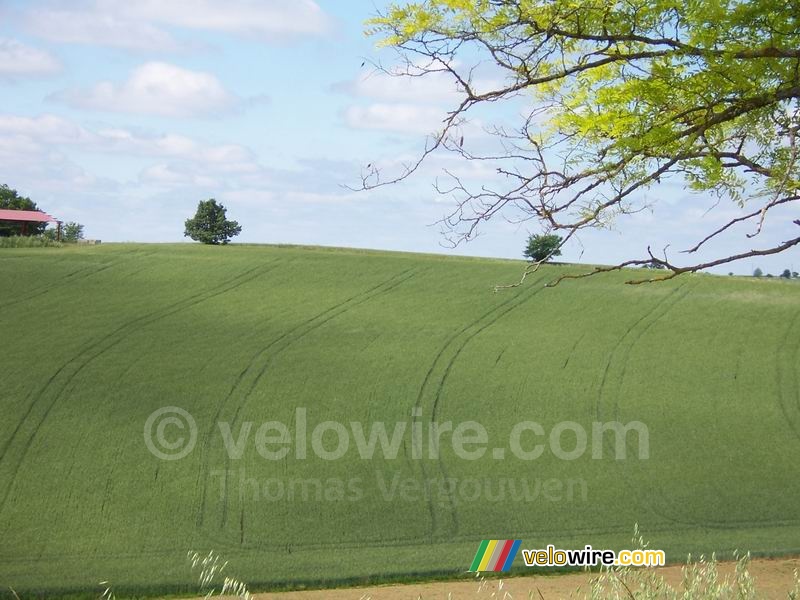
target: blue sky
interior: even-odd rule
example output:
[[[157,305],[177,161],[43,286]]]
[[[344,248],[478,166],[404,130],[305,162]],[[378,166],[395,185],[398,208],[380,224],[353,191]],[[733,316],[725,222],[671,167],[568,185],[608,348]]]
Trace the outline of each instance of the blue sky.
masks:
[[[452,201],[439,196],[432,187],[442,168],[455,169],[474,182],[490,176],[491,170],[438,155],[408,182],[369,192],[350,192],[343,185],[357,185],[362,167],[370,162],[391,168],[414,158],[455,97],[442,80],[405,82],[372,72],[369,61],[393,62],[391,51],[375,49],[375,40],[363,36],[363,21],[383,5],[381,1],[239,0],[216,2],[209,0],[56,0],[0,1],[0,180],[35,200],[44,209],[63,219],[85,223],[87,236],[108,241],[183,241],[183,223],[201,199],[216,197],[243,226],[242,242],[317,244],[519,258],[527,233],[537,231],[535,223],[513,224],[499,219],[485,227],[478,240],[448,250],[436,222],[452,208]],[[715,200],[687,194],[677,181],[648,192],[655,209],[617,222],[612,230],[586,233],[564,253],[567,260],[604,263],[642,256],[648,244],[687,247],[724,216],[738,214],[732,205],[704,215]],[[800,271],[800,255],[796,253],[724,266],[720,271],[750,272],[755,266],[776,272],[790,266]],[[765,246],[794,236],[787,215],[776,213],[754,246]],[[751,243],[738,237],[708,249],[715,252],[747,250]]]

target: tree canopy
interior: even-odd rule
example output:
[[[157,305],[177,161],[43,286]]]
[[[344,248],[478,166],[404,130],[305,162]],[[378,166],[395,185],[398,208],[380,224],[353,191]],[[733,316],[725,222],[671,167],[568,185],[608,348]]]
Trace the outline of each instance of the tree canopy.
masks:
[[[239,234],[242,229],[237,222],[226,219],[226,208],[214,199],[199,202],[195,216],[185,221],[185,236],[205,244],[228,244],[231,238]]]
[[[73,221],[64,223],[62,239],[65,242],[70,242],[75,243],[84,238],[84,225]]]
[[[553,234],[541,235],[543,234],[535,234],[529,236],[523,255],[527,258],[535,262],[543,262],[548,260],[553,257],[560,256],[561,252],[560,248],[561,240],[560,236]]]
[[[797,138],[800,127],[800,2],[761,0],[676,0],[609,2],[602,0],[428,0],[392,6],[368,22],[368,32],[399,52],[402,76],[448,75],[463,95],[417,161],[389,178],[371,164],[363,176],[363,188],[388,184],[411,175],[434,150],[450,150],[469,160],[489,161],[497,167],[498,179],[473,188],[458,177],[444,191],[457,196],[458,208],[444,220],[456,242],[473,238],[482,223],[499,214],[519,220],[538,220],[546,231],[563,231],[563,245],[584,228],[603,227],[615,218],[641,210],[649,202],[643,193],[670,176],[694,191],[733,202],[741,209],[721,227],[706,232],[678,257],[647,248],[647,255],[589,272],[656,264],[667,269],[657,280],[754,256],[779,253],[800,243],[800,237],[753,249],[751,243],[778,206],[795,205],[800,197]],[[460,129],[480,105],[518,102],[522,97],[528,107],[513,130],[491,124],[485,129],[500,140],[499,150],[487,153],[484,146],[472,149]],[[712,240],[730,236],[743,250],[701,262],[692,256]]]

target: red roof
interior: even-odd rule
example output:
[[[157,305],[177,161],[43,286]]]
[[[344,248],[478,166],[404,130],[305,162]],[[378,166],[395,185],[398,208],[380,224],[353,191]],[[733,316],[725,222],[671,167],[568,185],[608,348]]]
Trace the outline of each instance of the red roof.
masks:
[[[32,211],[16,210],[0,209],[0,221],[16,221],[39,222],[58,222],[55,218],[50,215],[40,211]]]

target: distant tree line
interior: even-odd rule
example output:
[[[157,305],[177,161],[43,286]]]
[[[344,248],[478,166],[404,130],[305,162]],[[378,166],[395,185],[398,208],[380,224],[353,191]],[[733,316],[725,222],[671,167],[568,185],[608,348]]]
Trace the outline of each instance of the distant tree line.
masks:
[[[785,279],[796,279],[800,278],[800,274],[796,271],[793,271],[789,269],[784,269],[778,277]],[[764,277],[770,278],[775,277],[770,273],[764,273],[761,268],[756,268],[753,272],[753,277],[759,278]]]

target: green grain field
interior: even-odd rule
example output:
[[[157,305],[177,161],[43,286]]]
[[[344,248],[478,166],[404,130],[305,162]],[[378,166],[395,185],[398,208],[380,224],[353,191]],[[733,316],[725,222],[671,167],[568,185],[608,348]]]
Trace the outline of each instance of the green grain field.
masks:
[[[800,552],[800,283],[698,274],[655,285],[625,286],[626,272],[546,287],[542,283],[576,267],[545,266],[521,287],[493,293],[492,285],[518,279],[522,262],[348,250],[271,246],[104,245],[95,247],[0,249],[0,588],[49,594],[99,591],[99,581],[110,581],[119,593],[153,594],[193,590],[186,552],[213,550],[229,561],[228,570],[256,589],[464,574],[483,538],[523,538],[523,547],[628,547],[634,524],[674,562],[702,552],[732,553],[736,549],[769,555]],[[310,439],[315,426],[326,421],[368,429],[377,422],[409,425],[397,455],[362,458],[352,436],[343,457],[327,461],[314,453]],[[192,415],[199,431],[194,449],[181,460],[161,460],[150,452],[143,436],[149,415],[165,406],[178,406]],[[426,445],[430,422],[460,424],[480,422],[490,437],[485,454],[471,461],[457,454],[446,432],[437,458],[415,457],[410,427],[421,427]],[[587,451],[571,459],[555,455],[545,437],[529,432],[520,438],[525,449],[547,445],[539,458],[523,461],[509,450],[510,431],[521,421],[537,421],[548,434],[563,421],[588,430]],[[594,448],[592,422],[643,422],[649,433],[649,458],[640,458],[636,436],[629,436],[623,460],[606,437]],[[285,458],[264,458],[256,439],[259,426],[273,420],[286,425],[293,439],[284,445],[271,430],[269,448],[288,448]],[[307,421],[306,458],[296,452],[298,407]],[[219,422],[241,443],[241,456],[230,456]],[[579,448],[580,436],[568,429],[560,438],[566,451]],[[163,430],[172,442],[189,433],[172,423]],[[337,446],[334,432],[321,438],[327,451]]]

